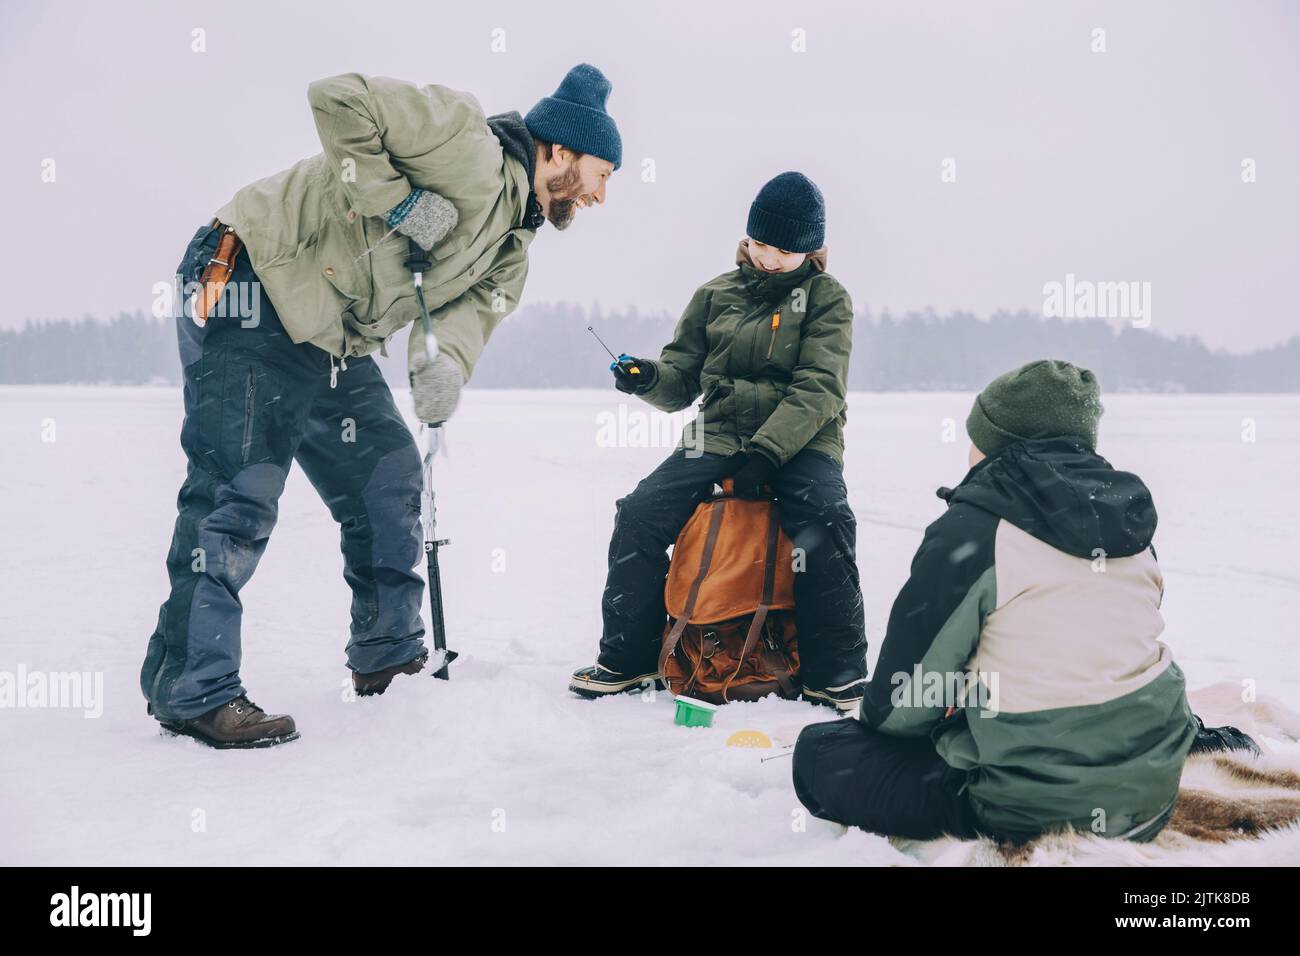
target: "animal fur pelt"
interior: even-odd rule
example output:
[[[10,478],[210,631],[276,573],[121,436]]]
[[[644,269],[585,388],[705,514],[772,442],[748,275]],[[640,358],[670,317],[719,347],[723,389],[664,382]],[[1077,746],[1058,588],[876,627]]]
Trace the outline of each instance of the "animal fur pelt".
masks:
[[[891,841],[923,865],[958,866],[1050,866],[1054,865],[1153,866],[1300,865],[1300,715],[1271,699],[1244,700],[1241,686],[1225,682],[1188,694],[1193,709],[1209,727],[1230,724],[1254,737],[1265,754],[1258,758],[1243,752],[1195,755],[1185,764],[1174,816],[1154,841],[1142,844],[1077,832],[1048,835],[1018,848],[988,840]]]

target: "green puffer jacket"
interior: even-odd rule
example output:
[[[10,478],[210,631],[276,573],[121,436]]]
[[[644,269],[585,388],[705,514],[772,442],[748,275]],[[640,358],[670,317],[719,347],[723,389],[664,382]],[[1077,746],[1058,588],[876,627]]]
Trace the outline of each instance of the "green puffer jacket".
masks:
[[[681,447],[728,455],[753,445],[783,464],[806,446],[843,462],[846,385],[853,316],[851,300],[845,289],[825,271],[825,249],[811,255],[803,265],[789,273],[769,274],[752,266],[744,239],[737,253],[737,268],[706,283],[693,296],[677,326],[673,339],[653,364],[658,375],[653,388],[640,395],[657,408],[671,412],[687,408],[703,393],[699,415],[684,431]]]
[[[438,192],[455,206],[460,217],[454,230],[432,250],[432,269],[425,274],[424,291],[441,349],[459,364],[467,380],[493,328],[516,307],[527,273],[526,251],[536,232],[522,226],[531,186],[524,165],[505,153],[473,95],[434,85],[421,87],[388,78],[346,74],[311,83],[308,98],[324,152],[242,189],[216,215],[242,238],[253,266],[294,343],[309,342],[338,356],[363,355],[385,347],[393,335],[419,316],[411,274],[404,265],[409,241],[399,233],[379,242],[389,229],[383,217],[417,186]],[[412,358],[423,343],[419,335],[410,338]]]

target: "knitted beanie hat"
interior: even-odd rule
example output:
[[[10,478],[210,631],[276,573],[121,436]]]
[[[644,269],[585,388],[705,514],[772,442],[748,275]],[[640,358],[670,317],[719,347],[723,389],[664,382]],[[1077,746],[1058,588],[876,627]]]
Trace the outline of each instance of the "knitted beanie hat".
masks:
[[[1040,359],[997,377],[977,396],[966,423],[967,432],[974,445],[987,456],[992,456],[1007,446],[1021,440],[1067,436],[1080,437],[1095,451],[1099,419],[1103,411],[1098,383],[1093,372],[1063,361]]]
[[[610,161],[616,169],[621,165],[622,149],[621,138],[615,122],[606,111],[606,102],[613,86],[598,68],[584,63],[574,67],[567,73],[554,95],[541,99],[524,117],[525,124],[534,137]]]
[[[798,172],[782,172],[764,185],[751,205],[746,232],[752,239],[788,252],[808,253],[820,249],[824,243],[825,221],[825,204],[820,190],[809,178]]]

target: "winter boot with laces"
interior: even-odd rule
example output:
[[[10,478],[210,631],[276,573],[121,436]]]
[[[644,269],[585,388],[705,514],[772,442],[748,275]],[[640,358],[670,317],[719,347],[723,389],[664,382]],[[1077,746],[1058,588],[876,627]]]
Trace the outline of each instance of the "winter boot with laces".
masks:
[[[428,653],[423,653],[410,661],[367,674],[363,674],[353,671],[352,676],[353,687],[358,696],[371,696],[383,694],[397,675],[413,675],[419,673],[425,666],[428,660]]]
[[[592,699],[623,693],[637,692],[652,684],[657,688],[662,688],[663,684],[657,671],[636,675],[629,675],[615,672],[597,664],[574,671],[569,682],[569,690],[580,697]]]
[[[208,746],[219,749],[249,749],[270,747],[297,739],[299,735],[292,717],[285,715],[269,715],[245,696],[241,696],[195,718],[180,720],[158,719],[163,729],[171,734],[189,736]]]

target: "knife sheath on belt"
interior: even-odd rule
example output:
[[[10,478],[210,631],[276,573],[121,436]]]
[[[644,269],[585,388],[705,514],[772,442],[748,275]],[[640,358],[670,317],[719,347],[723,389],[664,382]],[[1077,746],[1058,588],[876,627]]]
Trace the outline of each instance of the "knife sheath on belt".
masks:
[[[192,317],[197,324],[204,325],[212,308],[219,300],[233,272],[235,260],[242,248],[242,243],[231,226],[223,226],[223,231],[213,256],[204,268],[199,279],[200,287],[193,295]]]

